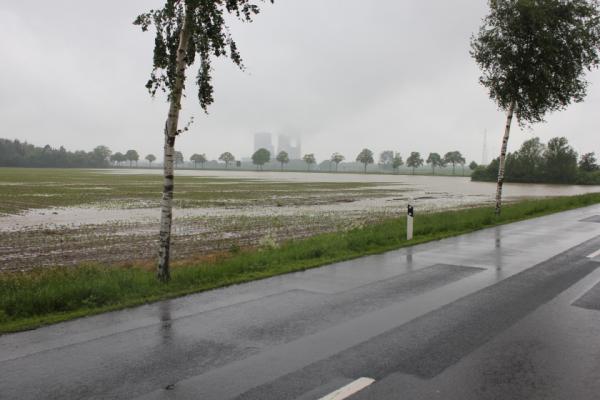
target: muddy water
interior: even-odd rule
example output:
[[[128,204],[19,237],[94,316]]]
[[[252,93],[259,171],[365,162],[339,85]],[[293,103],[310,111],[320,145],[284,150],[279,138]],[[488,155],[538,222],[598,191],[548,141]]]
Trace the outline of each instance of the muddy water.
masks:
[[[295,205],[270,206],[253,203],[239,205],[223,202],[228,205],[205,208],[179,208],[174,210],[175,221],[173,229],[174,237],[172,254],[174,260],[228,251],[233,247],[256,247],[266,236],[282,240],[307,237],[319,233],[346,229],[404,214],[408,199],[412,199],[418,213],[427,210],[462,207],[492,202],[496,184],[471,182],[468,178],[346,174],[255,172],[247,171],[177,171],[178,175],[278,182],[343,182],[366,183],[380,187],[385,191],[375,191],[372,186],[365,186],[362,192],[355,188],[341,194],[321,187],[317,192],[286,190],[281,192],[281,197],[304,197],[306,201]],[[0,272],[26,270],[37,267],[58,266],[71,266],[86,262],[116,264],[138,260],[152,260],[155,256],[159,212],[158,208],[144,208],[144,202],[134,202],[130,204],[102,204],[65,208],[33,209],[20,214],[0,217]],[[538,197],[572,195],[600,191],[600,187],[577,186],[506,184],[505,195],[506,200],[527,197]],[[157,170],[103,170],[102,173],[121,174],[161,173]]]
[[[188,170],[180,170],[175,173],[181,176],[188,176],[211,177],[225,179],[242,179],[263,180],[273,182],[340,182],[398,184],[419,191],[424,191],[457,194],[484,196],[491,199],[495,192],[496,184],[489,182],[473,182],[467,177],[404,175],[351,174],[288,172],[220,171]],[[600,192],[600,186],[562,185],[538,184],[526,184],[504,183],[504,194],[508,197],[533,197],[566,196],[596,192]],[[160,170],[112,170],[107,173],[122,174],[162,174]]]
[[[342,174],[282,172],[222,171],[181,170],[176,173],[182,176],[210,177],[240,180],[254,180],[276,182],[324,182],[381,183],[381,188],[397,190],[397,195],[390,197],[376,197],[329,204],[273,207],[261,206],[246,206],[235,208],[195,208],[175,209],[174,214],[176,219],[199,217],[214,218],[244,216],[248,217],[316,215],[326,213],[333,214],[384,212],[392,214],[401,213],[410,198],[417,210],[424,211],[461,207],[491,202],[495,191],[496,183],[472,182],[467,177]],[[78,207],[43,209],[31,210],[20,214],[0,217],[0,232],[6,232],[36,229],[74,228],[87,225],[129,223],[154,223],[158,221],[159,210],[155,208],[140,208],[128,209],[86,206]],[[506,200],[531,197],[567,196],[600,191],[600,186],[553,185],[539,184],[509,184],[505,184],[504,195]],[[159,170],[111,170],[106,173],[121,174],[159,174]]]

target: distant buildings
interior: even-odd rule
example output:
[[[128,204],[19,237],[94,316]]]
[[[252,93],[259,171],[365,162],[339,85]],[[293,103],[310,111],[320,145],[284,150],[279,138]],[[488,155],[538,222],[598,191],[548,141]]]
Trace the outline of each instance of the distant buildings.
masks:
[[[267,132],[254,133],[254,152],[261,148],[267,149],[271,154],[271,158],[274,159],[279,152],[283,151],[287,152],[290,160],[300,160],[302,156],[301,151],[301,142],[299,137],[282,134],[278,135],[277,151],[276,153],[272,139],[272,134]]]
[[[260,133],[255,133],[254,138],[254,152],[262,148],[266,149],[270,152],[272,159],[276,156],[274,151],[274,147],[272,143],[271,133],[262,132]]]
[[[297,137],[292,137],[288,135],[282,134],[278,134],[278,149],[277,153],[284,151],[288,154],[290,160],[298,160],[302,158],[301,151],[301,140]]]

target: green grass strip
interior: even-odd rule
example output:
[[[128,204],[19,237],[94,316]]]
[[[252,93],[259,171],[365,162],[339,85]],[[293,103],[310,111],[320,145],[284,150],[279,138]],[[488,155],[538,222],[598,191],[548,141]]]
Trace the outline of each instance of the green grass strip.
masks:
[[[415,240],[405,241],[405,218],[391,219],[381,223],[360,227],[344,232],[321,234],[305,239],[287,241],[276,248],[242,251],[212,262],[173,269],[172,281],[167,284],[157,282],[153,273],[136,267],[120,268],[92,265],[70,268],[40,269],[25,273],[6,273],[0,275],[0,333],[30,329],[43,325],[202,291],[307,269],[341,261],[462,234],[480,229],[600,203],[600,193],[575,196],[524,201],[505,205],[501,216],[495,218],[492,207],[482,207],[417,215],[415,221]]]

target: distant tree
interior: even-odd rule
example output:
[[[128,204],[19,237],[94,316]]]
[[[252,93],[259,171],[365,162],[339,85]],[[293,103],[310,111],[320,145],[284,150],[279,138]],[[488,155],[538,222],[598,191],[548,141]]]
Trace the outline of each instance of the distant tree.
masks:
[[[117,152],[110,156],[110,160],[116,164],[118,166],[123,162],[127,160],[126,156],[120,152]]]
[[[506,171],[505,175],[510,175],[511,181],[519,181],[526,182],[538,180],[544,172],[545,168],[545,163],[544,154],[546,147],[537,136],[526,141],[521,145],[520,149],[512,154],[509,153],[506,158]]]
[[[157,159],[156,158],[153,154],[148,154],[145,158],[149,163],[151,168],[153,162]]]
[[[199,69],[197,74],[198,98],[201,106],[206,112],[208,105],[213,104],[212,67],[213,58],[228,57],[239,67],[243,68],[242,60],[227,25],[227,13],[249,23],[259,11],[258,5],[252,0],[205,1],[191,0],[180,1],[166,0],[162,8],[154,9],[137,17],[134,23],[146,31],[153,25],[156,29],[153,63],[153,70],[146,86],[152,95],[161,90],[167,92],[169,104],[169,110],[164,132],[164,150],[163,177],[164,181],[161,205],[161,216],[159,240],[159,260],[157,270],[157,278],[163,282],[170,280],[170,254],[174,176],[173,164],[176,138],[183,130],[178,127],[182,96],[185,85],[187,67],[197,64]]]
[[[446,153],[444,156],[443,162],[449,164],[447,163],[452,164],[452,172],[454,176],[455,174],[455,168],[456,164],[465,165],[463,164],[467,161],[465,159],[459,151],[453,151]]]
[[[394,152],[391,150],[386,150],[381,153],[379,162],[385,167],[392,165],[394,156]]]
[[[589,153],[586,153],[582,155],[578,165],[579,167],[582,171],[591,172],[597,171],[599,170],[599,166],[598,166],[594,151]]]
[[[568,144],[568,140],[564,137],[557,137],[549,140],[544,154],[546,169],[547,179],[553,182],[562,182],[567,183],[575,180],[577,173],[577,159],[578,157],[576,151]]]
[[[364,171],[366,174],[368,164],[372,164],[374,163],[373,152],[365,147],[358,155],[357,154],[356,161],[362,163],[364,166]]]
[[[408,167],[412,168],[412,173],[414,176],[415,170],[415,168],[419,168],[420,167],[424,164],[424,160],[421,157],[419,152],[411,152],[411,155],[407,158],[406,163]]]
[[[111,156],[110,151],[106,146],[98,146],[92,151],[88,152],[79,150],[74,152],[68,151],[62,146],[57,150],[48,145],[40,147],[17,140],[0,139],[0,166],[7,167],[63,167],[70,168],[74,167],[85,168],[101,168],[109,166],[111,162],[116,164],[117,162],[115,158]]]
[[[469,169],[471,170],[475,170],[478,166],[478,164],[474,161],[472,161],[469,165]]]
[[[394,171],[397,171],[401,165],[402,166],[404,163],[404,162],[400,154],[401,153],[396,152],[392,161],[392,166]]]
[[[263,148],[259,148],[252,156],[253,164],[260,168],[260,170],[262,170],[264,165],[270,161],[270,156],[271,156],[269,151]]]
[[[235,162],[235,158],[232,153],[229,152],[225,152],[220,155],[219,160],[225,162],[226,164],[226,168],[228,168],[229,164],[230,163]]]
[[[241,168],[242,164],[241,161],[237,160],[236,162],[236,166],[237,168]]]
[[[201,168],[205,169],[204,168],[205,164],[208,160],[205,154],[206,153],[203,153],[199,155],[198,161],[201,165]]]
[[[132,163],[135,161],[137,167],[137,163],[139,159],[139,154],[134,150],[128,150],[125,155],[126,159],[127,160],[128,160],[130,164],[129,163],[130,168],[132,167]]]
[[[203,154],[199,154],[195,153],[190,157],[190,161],[194,162],[194,168],[197,168],[197,164],[200,163],[204,168],[204,165],[207,160],[206,161],[206,156]]]
[[[305,154],[303,157],[304,162],[307,164],[307,170],[310,170],[312,165],[315,164],[316,164],[316,159],[314,155],[315,154],[310,153],[309,154]]]
[[[582,102],[586,94],[585,72],[599,64],[600,58],[598,52],[600,45],[599,9],[597,1],[577,0],[566,1],[550,0],[516,0],[508,1],[488,0],[490,11],[478,33],[471,41],[471,53],[483,72],[479,82],[489,90],[490,96],[507,115],[506,124],[499,160],[495,213],[500,215],[507,149],[513,113],[521,125],[542,122],[548,112],[563,110],[572,102]]]
[[[179,151],[175,151],[173,158],[173,160],[176,168],[178,165],[179,164],[183,164],[184,162],[184,155]]]
[[[335,164],[335,169],[336,173],[338,171],[338,167],[341,162],[344,161],[345,157],[341,154],[336,152],[335,154],[334,152],[329,160]]]
[[[95,147],[92,152],[92,156],[93,162],[99,165],[103,165],[107,164],[110,160],[110,155],[111,157],[112,151],[106,146],[101,145],[96,147]]]
[[[432,168],[433,175],[435,175],[435,168],[438,167],[443,167],[445,164],[444,160],[441,157],[439,153],[430,153],[427,160],[426,159],[427,164],[430,164]]]
[[[276,158],[276,159],[281,165],[281,169],[283,172],[284,164],[290,163],[289,162],[289,157],[288,153],[284,151],[280,151]]]

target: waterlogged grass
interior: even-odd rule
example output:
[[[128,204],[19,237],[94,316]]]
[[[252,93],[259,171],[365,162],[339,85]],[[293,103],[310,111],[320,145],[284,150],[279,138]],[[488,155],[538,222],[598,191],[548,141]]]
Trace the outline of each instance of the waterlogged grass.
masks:
[[[600,193],[568,197],[524,201],[504,206],[501,217],[495,217],[492,208],[485,207],[418,215],[415,226],[415,240],[405,241],[405,218],[394,219],[341,232],[322,234],[305,239],[288,241],[278,246],[264,246],[267,248],[245,251],[235,247],[229,254],[193,265],[178,267],[173,270],[172,282],[162,285],[156,281],[152,272],[140,267],[112,268],[95,265],[82,266],[78,268],[62,268],[38,270],[27,273],[9,273],[0,275],[0,333],[33,328],[41,325],[178,296],[224,286],[307,269],[330,263],[383,252],[406,246],[444,238],[484,228],[598,203],[600,199]]]
[[[11,168],[0,168],[0,214],[13,214],[30,209],[57,207],[88,206],[92,205],[111,208],[138,208],[158,207],[163,183],[161,174],[148,174],[144,172],[123,174],[112,174],[110,170]],[[350,198],[378,197],[397,194],[397,190],[393,191],[378,187],[384,185],[379,183],[323,182],[271,182],[248,179],[233,179],[193,176],[176,176],[175,206],[181,208],[260,205],[275,206],[330,203]]]

